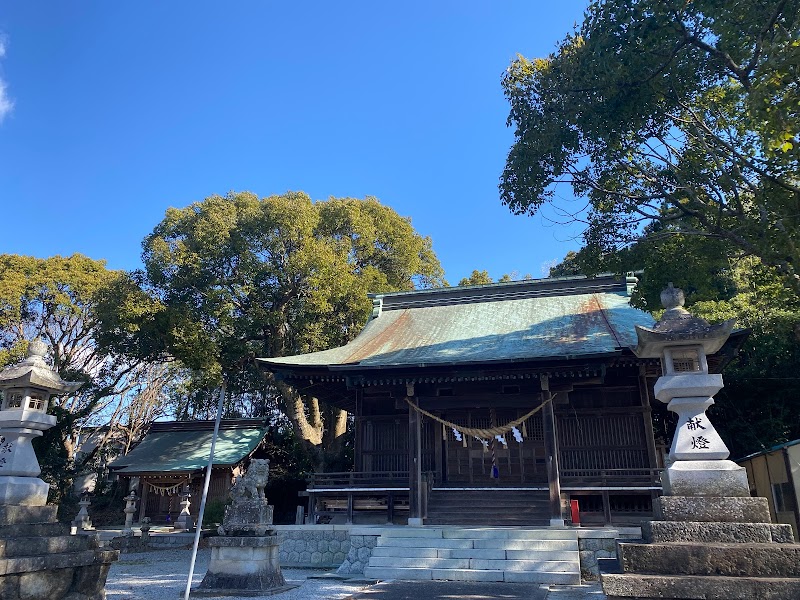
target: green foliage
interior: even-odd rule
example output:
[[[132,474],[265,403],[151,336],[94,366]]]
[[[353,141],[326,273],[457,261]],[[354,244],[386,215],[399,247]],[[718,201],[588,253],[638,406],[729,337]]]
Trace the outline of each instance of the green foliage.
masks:
[[[502,201],[517,213],[535,213],[545,202],[555,201],[554,186],[563,181],[589,200],[585,241],[595,254],[604,255],[639,238],[642,224],[655,220],[681,229],[683,233],[715,237],[777,269],[791,288],[800,292],[800,180],[800,0],[738,0],[678,2],[654,0],[599,0],[591,3],[581,26],[562,41],[554,55],[533,61],[519,56],[503,76],[503,88],[511,106],[508,123],[517,129],[500,183]]]
[[[244,403],[252,406],[249,416],[264,416],[277,409],[289,416],[299,437],[316,453],[320,465],[342,452],[347,420],[336,411],[281,387],[265,385],[254,359],[310,352],[344,344],[355,336],[367,321],[372,307],[366,294],[444,285],[443,271],[432,249],[431,240],[416,233],[410,221],[374,199],[332,198],[314,203],[305,193],[290,193],[262,198],[246,192],[210,197],[182,209],[171,208],[143,243],[145,272],[133,275],[122,284],[123,296],[131,299],[135,310],[129,310],[104,333],[136,355],[153,359],[167,354],[180,360],[191,376],[186,391],[204,408],[212,404],[209,391],[224,378],[232,397],[228,415],[233,416]],[[125,285],[144,290],[150,297],[126,292]],[[191,409],[185,405],[179,415]]]
[[[686,293],[687,307],[692,313],[714,323],[734,318],[738,327],[750,330],[737,356],[724,370],[725,387],[717,396],[711,415],[735,458],[800,437],[800,374],[800,345],[797,340],[800,329],[800,298],[785,286],[781,275],[752,257],[744,257],[728,244],[713,238],[682,235],[657,226],[646,229],[648,233],[631,246],[618,252],[600,256],[586,249],[570,254],[553,271],[584,269],[589,273],[639,271],[639,281],[631,300],[634,305],[658,315],[661,309],[660,292],[670,280]],[[674,428],[674,423],[658,421],[657,426],[668,436]]]
[[[220,525],[223,521],[226,503],[221,500],[215,499],[207,502],[204,512],[202,527],[214,527]]]
[[[105,263],[76,254],[69,257],[57,256],[45,259],[13,255],[0,255],[0,366],[17,361],[23,357],[30,339],[41,337],[50,347],[48,359],[60,376],[67,380],[84,382],[81,389],[69,396],[52,400],[50,410],[57,418],[57,425],[34,441],[42,468],[42,478],[53,486],[52,497],[56,499],[64,495],[71,484],[71,479],[94,455],[89,453],[76,463],[76,439],[82,426],[93,424],[93,419],[105,422],[123,400],[126,392],[134,386],[142,365],[137,361],[130,361],[99,335],[102,319],[112,317],[116,319],[127,307],[124,295],[118,295],[119,305],[108,304],[101,311],[98,299],[109,288],[118,284],[123,277],[121,273],[107,269]],[[96,450],[102,450],[102,442]]]
[[[476,270],[473,270],[470,276],[466,278],[461,279],[458,284],[460,286],[477,285],[488,284],[493,283],[493,279],[489,276],[488,271],[484,270],[480,271]]]

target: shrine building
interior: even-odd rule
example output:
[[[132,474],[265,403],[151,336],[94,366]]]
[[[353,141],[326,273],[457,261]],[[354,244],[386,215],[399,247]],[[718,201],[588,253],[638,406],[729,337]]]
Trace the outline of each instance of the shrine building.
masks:
[[[584,523],[635,523],[652,516],[652,499],[661,493],[660,473],[664,452],[654,437],[652,413],[667,414],[653,395],[653,383],[662,372],[658,359],[638,359],[632,350],[637,344],[635,326],[652,327],[654,318],[629,304],[635,277],[600,276],[596,278],[568,277],[371,295],[373,314],[361,333],[350,343],[334,349],[288,357],[260,359],[262,367],[300,392],[348,411],[355,418],[355,469],[349,473],[316,473],[308,488],[310,521],[383,522],[468,525],[558,525],[579,519]],[[708,361],[712,370],[721,368],[725,349]]]

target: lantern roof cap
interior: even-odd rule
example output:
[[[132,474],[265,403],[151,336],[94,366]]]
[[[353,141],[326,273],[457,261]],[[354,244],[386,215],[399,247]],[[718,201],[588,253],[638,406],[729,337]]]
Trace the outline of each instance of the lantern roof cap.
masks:
[[[64,381],[44,360],[47,350],[47,345],[38,337],[29,343],[27,357],[22,361],[16,364],[8,366],[0,370],[0,389],[5,389],[13,387],[32,387],[42,389],[57,395],[72,392],[80,388],[83,382]]]
[[[661,294],[661,300],[665,310],[661,317],[652,328],[637,325],[636,330],[638,343],[633,352],[640,358],[657,358],[661,356],[665,347],[692,346],[702,346],[707,356],[718,352],[730,335],[734,325],[734,319],[730,319],[718,324],[711,325],[705,320],[690,313],[684,308],[685,298],[683,291],[670,282]]]

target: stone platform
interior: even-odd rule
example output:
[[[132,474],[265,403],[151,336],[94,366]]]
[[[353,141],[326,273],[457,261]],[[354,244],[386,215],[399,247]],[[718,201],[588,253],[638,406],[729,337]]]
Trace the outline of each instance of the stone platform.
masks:
[[[736,497],[713,498],[666,496],[656,500],[656,513],[661,519],[643,524],[643,542],[618,543],[618,556],[623,573],[602,575],[603,587],[608,599],[739,600],[797,600],[800,596],[800,544],[795,544],[791,526],[770,524],[767,499]]]
[[[30,506],[0,505],[0,599],[9,600],[105,600],[104,588],[110,564],[118,558],[118,552],[99,548],[95,538],[83,535],[69,535],[67,526],[56,522],[56,506]]]

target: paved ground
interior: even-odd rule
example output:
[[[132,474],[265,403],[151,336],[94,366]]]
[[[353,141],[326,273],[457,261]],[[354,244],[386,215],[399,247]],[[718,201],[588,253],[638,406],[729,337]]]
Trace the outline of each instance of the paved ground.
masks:
[[[328,575],[323,571],[304,569],[284,569],[283,573],[287,583],[298,586],[289,591],[268,597],[275,600],[520,600],[605,600],[598,584],[583,586],[546,586],[533,584],[473,583],[429,581],[422,582],[390,581],[378,583],[355,580],[344,580]],[[107,600],[176,600],[183,597],[189,566],[190,550],[181,549],[124,554],[112,565],[106,586]],[[207,569],[211,550],[199,550],[192,586],[198,585]],[[230,600],[245,600],[241,597],[226,597]]]

